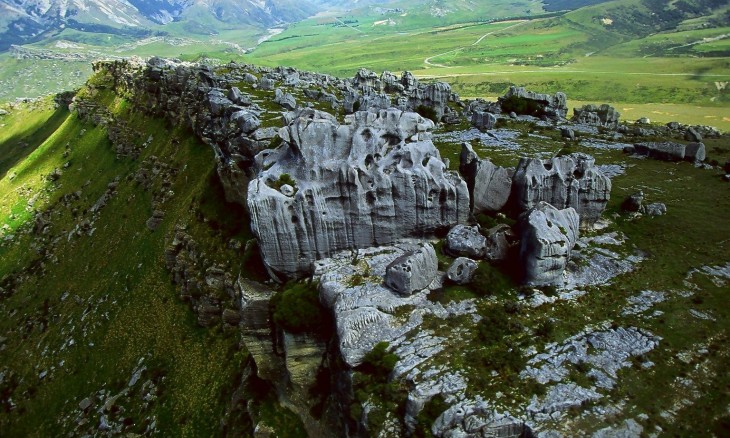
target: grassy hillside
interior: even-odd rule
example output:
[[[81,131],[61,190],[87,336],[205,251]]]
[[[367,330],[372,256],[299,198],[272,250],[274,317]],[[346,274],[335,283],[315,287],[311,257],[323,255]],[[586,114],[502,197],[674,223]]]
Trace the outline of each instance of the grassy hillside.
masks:
[[[218,216],[228,210],[215,184],[212,151],[188,132],[133,112],[126,102],[102,91],[86,97],[111,110],[117,121],[123,121],[132,134],[132,144],[141,152],[138,158],[121,155],[109,141],[106,127],[91,125],[47,101],[18,106],[0,120],[0,286],[0,427],[4,436],[43,436],[94,433],[106,422],[124,432],[141,433],[159,430],[174,436],[206,436],[250,430],[251,425],[229,413],[240,408],[231,402],[248,362],[236,330],[219,325],[211,329],[200,328],[187,304],[181,300],[165,268],[164,255],[176,229],[185,229],[207,255],[205,264],[217,264],[236,274],[240,268],[233,241],[246,243],[248,228],[243,217],[240,224]],[[166,215],[154,232],[145,226],[155,207]],[[262,404],[262,413],[284,419],[291,415],[272,404]],[[142,168],[153,171],[150,186],[138,183]],[[105,206],[98,207],[103,197],[108,198]]]

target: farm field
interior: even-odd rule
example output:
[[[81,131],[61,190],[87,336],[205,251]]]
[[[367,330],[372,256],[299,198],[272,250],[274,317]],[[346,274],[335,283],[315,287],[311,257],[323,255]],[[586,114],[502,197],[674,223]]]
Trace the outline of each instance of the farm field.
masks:
[[[490,22],[470,22],[436,26],[426,31],[411,28],[407,22],[394,17],[319,17],[294,24],[242,58],[248,62],[270,66],[283,65],[349,77],[363,66],[376,72],[409,70],[422,80],[445,80],[463,97],[500,96],[512,85],[524,86],[533,91],[551,93],[563,90],[571,100],[595,103],[609,103],[626,108],[627,120],[646,116],[658,121],[670,121],[675,117],[686,123],[713,124],[724,131],[730,128],[729,95],[727,85],[730,80],[730,27],[722,26],[707,27],[713,16],[683,21],[675,28],[645,36],[634,34],[617,24],[619,31],[588,17],[611,13],[626,2],[610,2],[557,16],[513,19]]]

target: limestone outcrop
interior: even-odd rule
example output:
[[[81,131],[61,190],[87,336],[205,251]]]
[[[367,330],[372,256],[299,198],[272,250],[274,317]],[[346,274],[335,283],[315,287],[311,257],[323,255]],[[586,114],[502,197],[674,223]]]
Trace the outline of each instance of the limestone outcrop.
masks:
[[[616,109],[609,105],[605,104],[598,106],[594,104],[587,104],[580,108],[574,108],[574,115],[572,119],[574,122],[591,125],[600,126],[607,128],[614,129],[618,128],[619,124],[620,114]]]
[[[519,226],[521,238],[520,255],[524,268],[524,280],[526,284],[541,286],[558,284],[570,258],[571,252],[579,235],[579,218],[577,213],[572,207],[560,210],[548,203],[541,201],[533,208],[521,215],[519,219]]]
[[[488,112],[476,111],[472,113],[471,120],[471,124],[475,127],[481,130],[489,130],[495,127],[497,120],[495,115]]]
[[[610,197],[611,187],[611,181],[595,164],[593,156],[581,153],[574,153],[569,155],[544,160],[533,158],[524,158],[520,159],[513,177],[513,196],[519,208],[523,211],[533,208],[540,202],[545,201],[560,209],[571,207],[579,214],[581,227],[591,227],[600,217]]]
[[[659,160],[670,161],[680,161],[684,160],[692,162],[700,162],[706,160],[706,152],[705,145],[697,142],[686,144],[671,142],[645,142],[633,144],[633,152],[637,154],[642,155]]]
[[[437,274],[438,264],[438,260],[433,246],[429,244],[425,244],[421,248],[408,252],[397,258],[387,266],[386,273],[384,281],[386,286],[403,295],[410,295],[415,292],[422,290],[429,286]]]
[[[415,373],[414,368],[428,357],[438,354],[443,348],[444,337],[433,336],[432,331],[421,328],[426,314],[443,320],[452,316],[474,313],[475,309],[474,303],[469,300],[451,303],[446,306],[428,299],[429,294],[443,287],[441,276],[437,275],[427,288],[405,295],[394,291],[386,286],[387,268],[396,260],[404,255],[422,250],[426,244],[422,241],[407,239],[394,245],[340,252],[327,259],[317,260],[312,279],[319,280],[320,302],[332,311],[340,354],[345,363],[352,367],[359,365],[364,357],[378,343],[387,341],[401,359],[392,372],[396,375]],[[416,337],[420,345],[412,345],[417,341],[408,338],[412,333],[419,333]]]
[[[490,161],[480,159],[470,144],[465,142],[462,146],[459,171],[466,181],[469,190],[473,213],[494,212],[499,211],[507,204],[512,188],[512,179],[510,173],[507,169],[497,166]]]
[[[332,115],[311,109],[288,113],[285,117],[287,125],[278,132],[283,144],[277,149],[264,151],[256,157],[260,173],[248,185],[248,204],[253,230],[259,241],[263,258],[270,271],[288,276],[298,276],[311,271],[313,261],[330,255],[337,251],[390,244],[401,238],[427,236],[467,220],[469,213],[469,199],[466,184],[456,173],[447,171],[438,151],[430,140],[429,130],[433,128],[433,123],[415,113],[404,112],[393,108],[376,112],[362,111],[346,117],[346,123],[340,126]],[[289,185],[293,190],[282,193],[283,185]]]
[[[567,97],[563,92],[558,92],[553,95],[537,93],[531,91],[527,91],[524,87],[519,87],[511,86],[507,93],[499,99],[503,112],[513,112],[520,114],[538,116],[545,116],[563,119],[566,117],[568,109],[567,104]]]

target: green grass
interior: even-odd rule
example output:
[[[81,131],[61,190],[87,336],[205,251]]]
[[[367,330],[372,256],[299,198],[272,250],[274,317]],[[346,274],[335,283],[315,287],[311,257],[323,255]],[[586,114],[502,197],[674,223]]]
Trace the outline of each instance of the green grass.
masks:
[[[0,308],[5,316],[0,324],[0,336],[7,338],[0,354],[0,362],[19,378],[12,398],[18,406],[11,412],[0,412],[0,428],[10,436],[49,436],[74,430],[78,402],[104,388],[115,394],[124,389],[140,358],[144,358],[149,370],[141,381],[158,375],[158,398],[145,410],[138,395],[119,403],[133,423],[128,430],[140,433],[155,418],[158,430],[177,436],[216,435],[236,386],[236,379],[248,353],[239,349],[236,332],[199,329],[188,305],[181,301],[165,267],[163,254],[175,227],[183,223],[202,249],[210,253],[210,260],[237,272],[236,254],[225,246],[230,233],[245,239],[219,219],[222,209],[209,205],[201,208],[206,218],[217,219],[222,226],[215,230],[195,217],[201,197],[207,192],[213,165],[213,152],[186,131],[130,111],[128,104],[102,92],[96,97],[145,138],[151,134],[155,139],[138,160],[118,159],[102,127],[94,127],[65,112],[54,111],[49,105],[32,111],[22,108],[5,120],[4,139],[27,141],[33,153],[17,157],[7,141],[0,142],[3,162],[14,164],[0,181],[0,219],[17,231],[14,240],[0,245],[0,278],[20,273],[23,277],[11,295],[0,298]],[[163,206],[167,216],[154,233],[144,226],[152,211],[152,196],[128,178],[153,154],[179,170],[169,189],[175,196]],[[66,237],[78,222],[71,210],[76,206],[81,213],[94,204],[116,177],[121,177],[117,192],[97,216],[93,236]],[[47,235],[27,233],[35,211],[53,211]],[[57,181],[49,181],[43,176],[66,162],[72,163]],[[58,202],[63,196],[81,189],[81,197],[66,208]],[[49,248],[58,259],[46,259],[33,249]],[[46,379],[38,380],[41,370],[50,371]],[[29,199],[36,199],[32,208],[25,208]],[[61,349],[73,337],[75,345]],[[173,145],[172,137],[182,139]]]

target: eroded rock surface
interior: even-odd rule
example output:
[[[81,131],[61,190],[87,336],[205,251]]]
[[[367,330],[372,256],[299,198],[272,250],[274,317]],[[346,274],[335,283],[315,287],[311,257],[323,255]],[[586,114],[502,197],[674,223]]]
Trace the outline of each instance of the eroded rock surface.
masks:
[[[586,228],[591,227],[600,217],[610,197],[611,187],[611,182],[595,164],[593,156],[581,153],[574,153],[569,155],[544,160],[533,158],[522,158],[519,162],[513,178],[513,194],[517,203],[522,210],[530,209],[540,202],[545,201],[560,209],[570,207],[574,208],[580,217],[580,226]]]
[[[478,259],[484,257],[486,248],[486,239],[479,231],[478,226],[469,226],[460,224],[452,228],[447,235],[444,248],[445,252],[453,256],[458,257],[464,256]]]
[[[443,287],[441,273],[425,288],[407,296],[394,291],[385,285],[387,267],[403,255],[423,249],[423,241],[405,241],[394,245],[362,249],[354,253],[347,251],[338,253],[329,258],[315,262],[314,278],[320,281],[320,300],[324,306],[331,309],[334,317],[340,354],[348,365],[357,366],[368,352],[379,342],[389,342],[392,349],[409,342],[406,336],[423,323],[423,317],[428,314],[441,318],[472,313],[476,310],[472,301],[453,302],[446,307],[428,300],[428,293]],[[393,371],[397,374],[405,374],[432,355],[442,350],[444,339],[425,332],[419,342],[430,347],[417,349],[407,354],[405,350],[398,355],[402,359]],[[409,309],[404,315],[400,309]]]
[[[510,173],[507,169],[497,166],[490,161],[480,159],[469,143],[463,142],[462,147],[459,171],[466,181],[472,201],[472,208],[474,213],[493,212],[501,210],[506,204],[509,198],[512,187],[512,179]]]
[[[462,285],[470,283],[472,280],[478,264],[475,261],[465,257],[459,257],[452,263],[447,272],[447,278],[451,281],[456,284]]]
[[[620,114],[616,109],[609,105],[605,104],[598,106],[594,104],[587,104],[580,108],[575,108],[574,111],[573,121],[584,124],[600,126],[612,129],[616,129],[619,125]]]
[[[537,93],[531,91],[527,91],[524,87],[519,87],[511,86],[507,93],[499,99],[502,105],[502,109],[522,114],[533,115],[546,115],[550,117],[565,118],[568,110],[567,103],[567,97],[563,92],[558,92],[553,95]]]
[[[430,285],[436,275],[438,266],[438,262],[435,251],[432,245],[425,244],[420,248],[406,253],[396,259],[388,265],[386,269],[385,284],[393,290],[404,295],[409,295],[417,291],[424,289]]]
[[[524,279],[527,284],[540,285],[552,285],[560,282],[578,236],[579,230],[578,215],[573,208],[559,210],[546,202],[539,202],[534,208],[520,215],[519,226],[521,234],[520,258],[524,265]]]
[[[263,152],[256,158],[262,170],[249,185],[248,204],[254,232],[258,238],[265,263],[272,271],[289,276],[296,276],[311,271],[311,263],[341,250],[390,244],[403,237],[427,236],[468,220],[469,201],[466,183],[456,174],[447,170],[428,134],[434,123],[416,114],[391,109],[374,112],[359,112],[346,118],[346,124],[340,125],[332,115],[318,111],[306,109],[286,114],[288,125],[278,132],[284,143],[276,150]],[[284,183],[294,188],[294,194],[284,194],[280,189]]]

